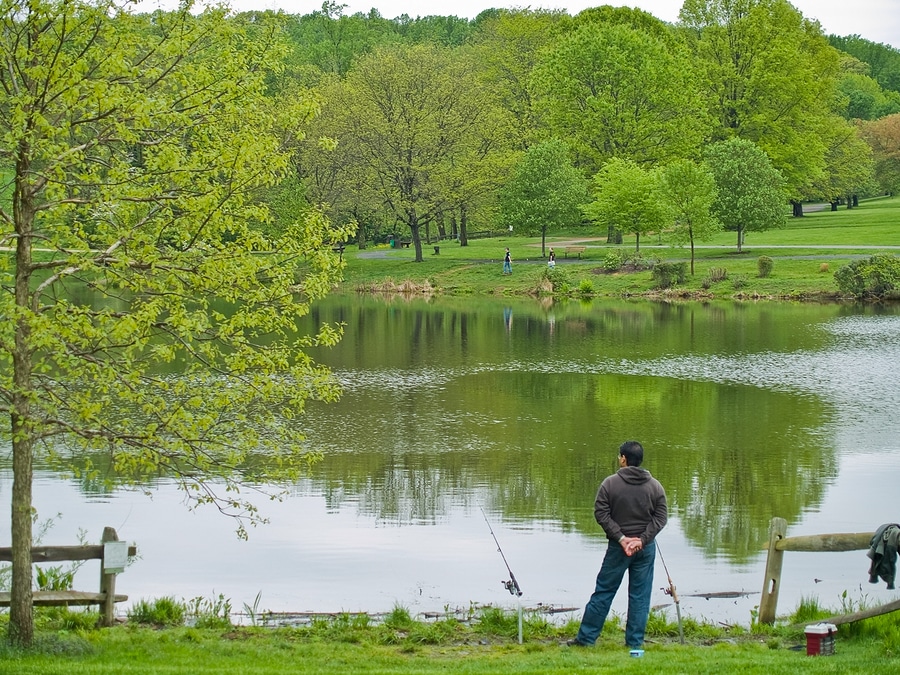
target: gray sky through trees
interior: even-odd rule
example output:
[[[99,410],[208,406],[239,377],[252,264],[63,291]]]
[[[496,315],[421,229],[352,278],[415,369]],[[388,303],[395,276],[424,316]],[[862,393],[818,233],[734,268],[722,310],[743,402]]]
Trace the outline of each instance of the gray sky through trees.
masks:
[[[573,15],[586,8],[607,4],[615,6],[626,5],[642,9],[665,21],[675,22],[683,0],[638,0],[626,3],[613,0],[543,0],[534,3],[511,0],[451,0],[441,3],[429,0],[339,0],[338,4],[346,4],[346,13],[367,12],[374,6],[384,18],[394,18],[404,13],[411,16],[450,15],[473,18],[485,9],[493,7],[508,8],[521,7],[561,9]],[[857,34],[866,39],[900,48],[900,2],[894,0],[791,0],[791,4],[806,17],[816,19],[821,23],[825,33],[843,36]],[[293,14],[308,14],[321,8],[322,0],[231,0],[230,5],[237,11],[280,9]],[[142,11],[151,11],[156,8],[171,9],[177,5],[177,0],[144,0],[138,5]]]

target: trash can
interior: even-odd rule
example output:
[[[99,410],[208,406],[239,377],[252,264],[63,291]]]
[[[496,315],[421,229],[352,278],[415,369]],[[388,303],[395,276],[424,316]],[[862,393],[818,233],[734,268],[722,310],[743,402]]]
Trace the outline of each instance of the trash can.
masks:
[[[807,643],[807,656],[829,655],[833,655],[835,639],[836,625],[828,623],[820,623],[811,625],[806,627],[805,631]]]

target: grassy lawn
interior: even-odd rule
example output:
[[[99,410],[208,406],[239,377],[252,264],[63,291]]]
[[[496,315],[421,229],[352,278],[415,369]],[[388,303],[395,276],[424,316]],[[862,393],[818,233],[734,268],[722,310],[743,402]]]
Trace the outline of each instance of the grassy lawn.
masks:
[[[103,673],[301,673],[430,674],[530,673],[547,675],[577,673],[755,673],[774,675],[801,673],[836,673],[893,672],[900,667],[897,632],[900,622],[882,617],[869,629],[840,627],[833,656],[806,656],[803,630],[774,629],[758,635],[726,631],[712,627],[690,632],[685,645],[680,644],[671,624],[664,635],[654,635],[646,644],[643,658],[632,658],[622,644],[620,628],[605,631],[603,640],[592,648],[567,647],[564,639],[574,633],[574,626],[561,629],[527,627],[522,645],[506,630],[503,635],[453,621],[386,626],[341,619],[304,628],[163,628],[124,626],[100,630],[71,630],[40,634],[37,648],[26,652],[0,648],[0,673],[80,675]]]
[[[343,253],[347,263],[343,290],[431,290],[446,294],[485,294],[489,295],[554,294],[564,285],[570,293],[596,297],[653,294],[654,282],[649,270],[608,272],[604,262],[611,250],[630,256],[636,251],[633,234],[619,246],[610,246],[594,231],[575,231],[549,236],[546,243],[557,250],[557,270],[564,280],[549,292],[544,281],[546,269],[539,237],[520,237],[506,234],[494,238],[472,240],[463,248],[455,241],[423,242],[423,262],[415,263],[413,248],[392,249],[386,245],[371,246],[362,252],[352,246]],[[900,248],[900,197],[865,200],[856,208],[812,212],[801,218],[789,218],[785,228],[748,234],[741,253],[737,252],[734,232],[721,232],[710,241],[697,243],[694,275],[688,275],[684,283],[663,293],[668,296],[761,297],[793,298],[834,297],[839,293],[832,274],[855,258]],[[639,251],[644,258],[666,261],[690,261],[688,248],[673,248],[653,235],[644,237]],[[564,257],[566,242],[588,245],[581,259]],[[774,259],[774,269],[768,277],[760,278],[757,263],[761,255]],[[504,250],[508,246],[513,258],[513,275],[501,275]],[[709,282],[710,270],[725,272],[724,280]]]

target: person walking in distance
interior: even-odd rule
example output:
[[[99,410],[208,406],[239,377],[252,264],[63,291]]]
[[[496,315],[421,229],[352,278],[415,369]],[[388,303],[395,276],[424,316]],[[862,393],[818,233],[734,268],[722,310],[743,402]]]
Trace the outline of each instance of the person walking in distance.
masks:
[[[595,502],[595,518],[605,532],[609,541],[607,550],[596,580],[596,588],[586,606],[577,636],[567,643],[574,646],[592,646],[599,637],[614,598],[627,570],[628,574],[628,604],[625,637],[626,646],[632,649],[642,647],[649,615],[656,549],[655,538],[667,523],[667,502],[664,487],[641,465],[645,451],[638,441],[626,441],[619,448],[617,472],[602,481]]]
[[[512,274],[511,261],[511,255],[508,246],[505,251],[505,256],[503,266],[503,274]]]

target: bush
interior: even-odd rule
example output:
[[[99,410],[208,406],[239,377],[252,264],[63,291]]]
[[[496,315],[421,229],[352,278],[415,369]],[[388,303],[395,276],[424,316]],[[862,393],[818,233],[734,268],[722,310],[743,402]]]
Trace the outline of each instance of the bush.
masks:
[[[728,275],[726,268],[713,267],[708,270],[707,275],[711,282],[715,283],[720,282],[726,280]]]
[[[579,294],[582,296],[589,296],[593,295],[594,291],[593,283],[591,279],[582,279],[579,285]]]
[[[604,270],[608,272],[614,272],[618,270],[623,266],[625,259],[625,253],[620,249],[610,249],[605,253],[602,265]]]
[[[772,272],[774,266],[774,262],[772,258],[768,256],[760,256],[757,261],[758,275],[761,278],[768,278]]]
[[[882,298],[896,291],[900,282],[900,260],[893,255],[877,254],[867,259],[855,261],[837,270],[834,275],[836,283],[842,292],[858,298]]]
[[[665,289],[685,282],[687,270],[687,262],[669,263],[658,262],[653,268],[652,275],[658,289]]]
[[[564,287],[571,285],[570,277],[567,271],[564,270],[559,267],[549,268],[551,267],[545,267],[542,273],[542,279],[550,282],[553,292],[558,293]]]
[[[151,601],[141,600],[128,610],[127,614],[128,620],[138,624],[156,626],[183,626],[186,612],[185,605],[171,597],[163,597]]]
[[[714,284],[723,281],[728,277],[726,268],[713,267],[708,269],[707,275],[701,283],[703,288],[708,289]]]

